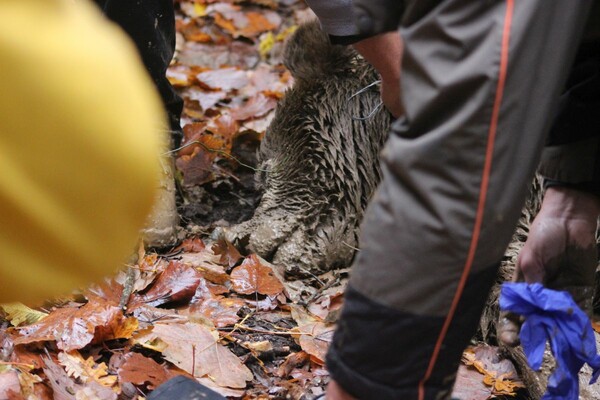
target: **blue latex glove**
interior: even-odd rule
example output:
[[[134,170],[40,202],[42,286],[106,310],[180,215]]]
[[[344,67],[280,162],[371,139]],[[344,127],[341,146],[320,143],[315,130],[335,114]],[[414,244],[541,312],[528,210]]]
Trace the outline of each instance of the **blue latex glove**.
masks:
[[[547,390],[542,400],[579,400],[579,386],[578,373],[584,363],[588,363],[594,370],[590,384],[594,383],[600,374],[600,357],[596,352],[596,344],[593,330],[589,319],[585,313],[580,309],[567,292],[551,290],[538,283],[531,284],[521,283],[506,283],[502,285],[500,299],[500,310],[509,311],[525,317],[525,321],[521,327],[520,338],[525,353],[532,369],[537,370],[541,367],[546,341],[549,340],[551,349],[556,361],[556,369],[549,379]]]

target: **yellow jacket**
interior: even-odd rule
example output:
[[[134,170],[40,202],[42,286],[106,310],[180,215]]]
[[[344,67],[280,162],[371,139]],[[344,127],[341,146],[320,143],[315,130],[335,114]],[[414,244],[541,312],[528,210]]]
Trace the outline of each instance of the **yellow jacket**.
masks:
[[[165,126],[163,112],[157,95],[138,58],[133,46],[118,28],[105,21],[93,6],[84,1],[62,0],[1,0],[0,5],[0,302],[13,301],[33,302],[64,293],[114,272],[134,249],[138,233],[151,207],[158,178],[159,137]]]

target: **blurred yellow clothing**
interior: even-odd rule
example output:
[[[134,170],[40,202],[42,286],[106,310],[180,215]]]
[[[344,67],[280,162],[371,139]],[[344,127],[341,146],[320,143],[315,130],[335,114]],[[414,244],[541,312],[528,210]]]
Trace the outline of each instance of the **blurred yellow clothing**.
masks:
[[[14,301],[33,302],[57,295],[67,294],[76,288],[113,273],[133,251],[139,232],[152,205],[158,180],[160,137],[166,124],[159,98],[138,57],[135,48],[118,28],[105,21],[95,7],[83,0],[1,0],[0,5],[0,302]]]

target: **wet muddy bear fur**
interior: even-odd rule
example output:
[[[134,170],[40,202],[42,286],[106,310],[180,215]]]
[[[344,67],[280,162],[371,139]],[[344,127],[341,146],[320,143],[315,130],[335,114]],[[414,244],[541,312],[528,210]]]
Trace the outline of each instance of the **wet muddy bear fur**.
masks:
[[[289,40],[284,51],[284,61],[294,78],[294,84],[278,105],[274,117],[260,146],[257,179],[264,192],[262,199],[252,219],[230,229],[226,235],[229,240],[272,261],[285,269],[288,276],[304,276],[322,273],[336,267],[349,265],[358,246],[357,232],[364,210],[380,179],[379,153],[386,139],[391,119],[390,115],[380,104],[380,95],[376,85],[357,95],[355,94],[379,79],[374,69],[349,46],[333,46],[317,22],[313,21],[299,27]],[[376,110],[370,118],[361,119]]]

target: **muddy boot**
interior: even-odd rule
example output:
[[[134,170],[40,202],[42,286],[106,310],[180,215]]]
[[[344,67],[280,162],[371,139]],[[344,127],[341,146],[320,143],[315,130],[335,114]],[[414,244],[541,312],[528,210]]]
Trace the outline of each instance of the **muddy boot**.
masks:
[[[159,189],[156,202],[152,211],[142,232],[143,241],[146,247],[165,247],[174,245],[177,241],[177,230],[179,222],[179,217],[176,205],[176,189],[174,177],[174,161],[172,157],[166,155],[161,157],[161,175],[158,183]]]

